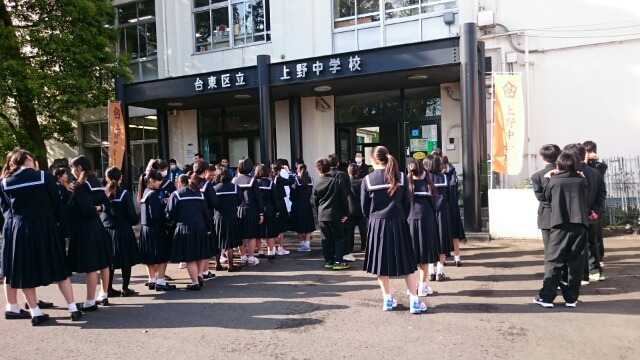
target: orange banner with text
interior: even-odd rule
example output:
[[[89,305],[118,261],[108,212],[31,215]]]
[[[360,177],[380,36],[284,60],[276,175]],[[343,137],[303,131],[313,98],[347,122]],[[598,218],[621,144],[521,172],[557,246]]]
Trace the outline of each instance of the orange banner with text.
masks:
[[[124,119],[120,102],[109,102],[108,106],[109,116],[108,114],[109,124],[109,166],[115,166],[122,170],[122,166],[125,149],[125,134]]]
[[[494,172],[512,175],[516,175],[520,174],[522,167],[525,136],[525,122],[524,99],[521,74],[496,74],[494,77],[495,91],[494,116],[492,150],[492,169]]]

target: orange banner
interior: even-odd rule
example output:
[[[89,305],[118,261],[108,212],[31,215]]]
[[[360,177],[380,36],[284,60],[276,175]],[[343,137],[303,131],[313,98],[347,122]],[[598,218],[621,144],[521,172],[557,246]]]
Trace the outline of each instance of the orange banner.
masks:
[[[125,134],[124,119],[120,102],[109,102],[108,106],[109,116],[108,115],[109,123],[109,166],[115,166],[122,170],[123,161],[125,149]]]
[[[525,126],[524,97],[521,76],[520,74],[515,74],[501,75],[494,75],[495,91],[494,116],[492,150],[492,171],[510,175],[519,175],[522,169],[525,134]]]

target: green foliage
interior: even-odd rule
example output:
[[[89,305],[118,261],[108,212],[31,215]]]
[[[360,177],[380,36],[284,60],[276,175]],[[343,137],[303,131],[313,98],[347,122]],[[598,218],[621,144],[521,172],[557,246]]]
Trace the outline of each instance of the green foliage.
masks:
[[[531,189],[532,187],[532,182],[530,178],[525,178],[522,184],[516,184],[512,187],[515,189]]]
[[[40,159],[47,154],[43,141],[54,140],[73,146],[78,146],[75,128],[78,109],[104,106],[113,95],[114,77],[119,76],[129,76],[126,57],[117,57],[110,49],[118,40],[118,31],[106,24],[113,24],[115,12],[110,0],[0,0],[0,112],[0,150],[4,151],[8,147],[19,146],[34,151]]]

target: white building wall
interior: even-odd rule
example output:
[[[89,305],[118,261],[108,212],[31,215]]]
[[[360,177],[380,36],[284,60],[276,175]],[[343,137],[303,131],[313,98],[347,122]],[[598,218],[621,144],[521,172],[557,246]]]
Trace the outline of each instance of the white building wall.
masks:
[[[316,110],[315,101],[315,97],[301,98],[303,159],[304,159],[312,178],[317,179],[317,171],[314,170],[315,162],[318,158],[325,157],[330,154],[335,152],[335,143],[334,96],[326,96],[322,98],[330,105],[331,109],[326,112],[321,112]]]
[[[198,152],[197,112],[196,110],[189,110],[187,111],[177,111],[175,117],[171,112],[168,118],[169,128],[169,152],[170,158],[176,159],[180,165],[189,164],[193,163],[193,158],[186,153]]]
[[[441,141],[443,154],[447,156],[459,175],[462,175],[462,155],[461,151],[462,147],[461,138],[461,102],[452,99],[460,99],[460,83],[445,83],[440,86],[441,106],[441,131],[442,137]],[[455,138],[455,149],[451,150],[447,149],[447,144],[449,144],[449,138]],[[454,93],[449,97],[447,90],[449,86]]]
[[[283,101],[275,102],[275,113],[276,131],[274,135],[276,138],[276,150],[277,158],[289,159],[294,160],[291,156],[291,148],[289,118],[289,101]]]

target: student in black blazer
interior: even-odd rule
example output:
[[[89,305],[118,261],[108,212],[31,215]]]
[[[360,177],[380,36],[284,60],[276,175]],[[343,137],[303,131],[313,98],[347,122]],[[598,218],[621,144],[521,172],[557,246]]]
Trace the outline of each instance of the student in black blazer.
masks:
[[[330,176],[331,176],[340,180],[345,191],[345,195],[349,193],[350,183],[349,176],[344,172],[339,170],[340,163],[338,158],[336,154],[331,154],[326,157],[330,164]],[[343,260],[347,261],[352,262],[356,260],[347,246],[348,245],[345,241],[344,246],[345,244],[344,255]],[[345,230],[344,237],[347,238],[349,230],[348,227],[348,223],[345,223],[344,230]]]
[[[551,171],[556,169],[556,161],[561,152],[560,148],[554,144],[546,144],[541,148],[539,153],[546,166],[538,172],[534,173],[531,177],[534,193],[539,203],[537,221],[538,228],[541,230],[544,245],[546,246],[549,240],[551,225],[550,227],[551,204],[544,196],[544,189],[549,180],[550,179],[544,176]]]
[[[364,161],[364,153],[359,151],[355,153],[356,171],[356,178],[361,180],[369,174],[370,167]],[[350,172],[349,170],[349,173],[351,176]]]
[[[349,268],[349,265],[343,261],[344,241],[344,224],[347,220],[347,216],[349,208],[345,186],[341,181],[331,176],[330,171],[330,164],[328,159],[319,159],[316,163],[316,168],[320,177],[313,188],[313,201],[318,211],[318,219],[322,236],[322,243],[325,260],[325,268],[336,270],[343,270]]]
[[[348,169],[350,180],[350,188],[348,194],[349,211],[347,245],[347,251],[352,253],[354,248],[355,232],[356,225],[359,229],[361,241],[360,251],[365,253],[366,243],[367,224],[368,220],[362,213],[361,200],[361,188],[362,180],[358,176],[358,168],[356,164],[351,164]]]
[[[582,144],[585,148],[587,160],[587,164],[591,167],[599,171],[603,177],[603,181],[608,169],[608,165],[604,162],[600,162],[597,152],[597,144],[592,141],[586,141]],[[604,224],[604,212],[599,215],[599,221],[597,229],[597,234],[598,246],[600,258],[602,264],[605,252],[603,241],[603,237],[602,233]]]
[[[577,302],[583,273],[585,246],[587,239],[587,228],[589,221],[588,185],[586,180],[578,171],[580,164],[579,158],[568,152],[564,152],[557,158],[557,170],[549,172],[546,176],[550,178],[543,195],[551,204],[550,226],[551,226],[549,242],[545,247],[545,274],[542,288],[533,302],[546,308],[553,307],[553,301],[557,294],[557,289],[561,279],[563,268],[567,267],[567,282],[562,288],[562,294],[567,307],[575,307]]]

